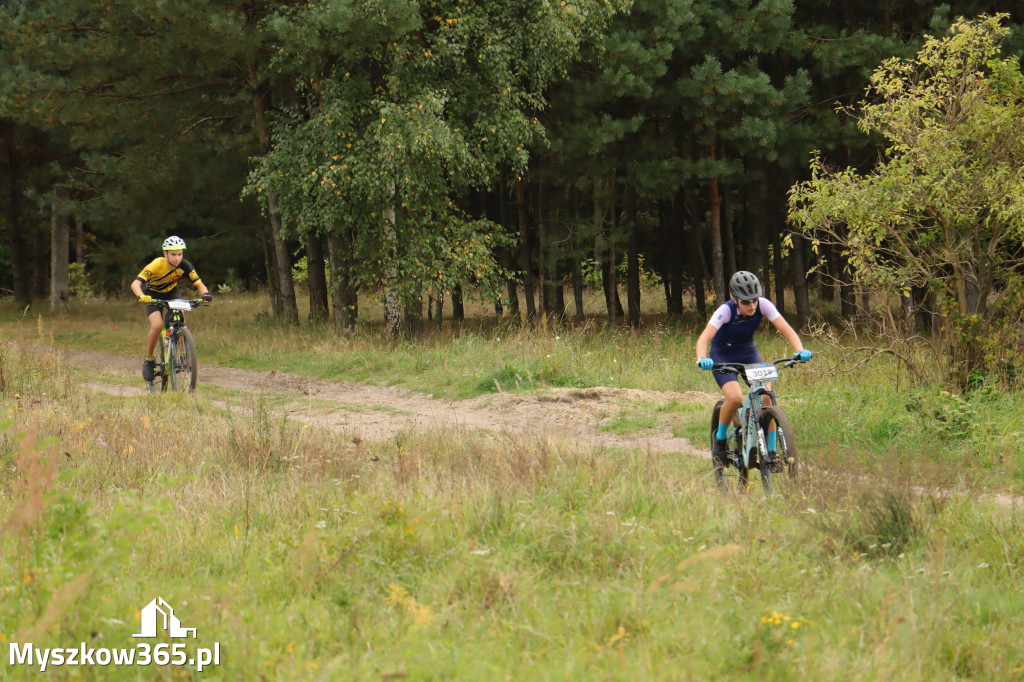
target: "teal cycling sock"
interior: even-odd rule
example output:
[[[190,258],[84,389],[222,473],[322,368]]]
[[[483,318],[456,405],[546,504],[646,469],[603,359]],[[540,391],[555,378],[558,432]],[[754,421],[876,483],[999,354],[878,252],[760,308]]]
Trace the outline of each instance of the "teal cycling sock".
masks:
[[[767,448],[769,452],[775,451],[777,447],[777,431],[769,431],[767,435]]]
[[[718,429],[715,435],[716,439],[721,440],[726,440],[728,433],[728,425],[720,422],[718,426]]]

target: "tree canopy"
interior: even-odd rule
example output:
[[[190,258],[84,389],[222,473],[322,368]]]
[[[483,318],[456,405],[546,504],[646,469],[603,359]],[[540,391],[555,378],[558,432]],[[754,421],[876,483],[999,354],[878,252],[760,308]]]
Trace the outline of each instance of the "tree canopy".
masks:
[[[314,3],[280,0],[220,4],[197,0],[41,0],[0,6],[0,178],[7,201],[0,216],[0,283],[25,304],[43,295],[48,276],[51,212],[75,218],[73,258],[108,292],[122,289],[168,232],[185,236],[205,280],[268,286],[275,317],[299,323],[292,264],[301,261],[314,322],[332,313],[339,331],[357,323],[359,296],[380,296],[388,303],[390,334],[402,320],[415,329],[425,295],[452,302],[452,315],[460,317],[462,292],[476,291],[493,300],[496,312],[562,318],[568,313],[562,290],[569,286],[581,317],[584,285],[603,288],[609,321],[642,325],[641,282],[662,282],[668,312],[682,313],[685,299],[703,316],[712,290],[722,297],[726,275],[737,268],[756,270],[781,310],[796,303],[796,325],[808,322],[810,292],[829,298],[838,279],[843,315],[856,287],[865,293],[868,279],[852,280],[854,252],[786,233],[786,191],[794,182],[809,179],[808,152],[818,148],[821,167],[871,172],[885,129],[857,130],[852,103],[882,59],[912,57],[928,32],[942,36],[958,15],[977,16],[989,3],[963,0],[935,7],[854,1],[834,7],[794,0],[608,2],[604,0],[330,0]],[[1011,83],[1024,40],[1018,18],[1002,17],[1004,74],[986,73],[987,83]]]
[[[1007,337],[1003,324],[1017,318],[1021,300],[1020,280],[1024,258],[1024,85],[1018,58],[1000,58],[999,42],[1009,31],[1002,24],[1005,14],[955,23],[946,37],[929,37],[914,59],[888,59],[873,73],[866,100],[853,112],[861,131],[885,138],[884,156],[871,172],[827,166],[819,156],[812,161],[812,178],[795,186],[791,193],[791,218],[816,239],[836,242],[847,256],[857,281],[885,293],[910,297],[915,289],[937,298],[917,301],[946,316],[948,344],[962,381],[1004,359],[1008,351],[1021,347],[1019,331]]]

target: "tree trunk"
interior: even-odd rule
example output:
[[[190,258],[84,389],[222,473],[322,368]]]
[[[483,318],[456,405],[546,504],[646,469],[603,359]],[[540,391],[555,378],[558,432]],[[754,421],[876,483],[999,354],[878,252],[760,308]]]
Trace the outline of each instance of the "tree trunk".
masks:
[[[935,317],[937,316],[935,309],[935,294],[929,287],[913,287],[913,299],[916,304],[914,308],[914,314],[916,318],[914,325],[914,330],[926,334],[932,334],[936,333]]]
[[[309,322],[324,322],[328,319],[329,313],[328,305],[329,301],[329,295],[325,273],[323,240],[317,233],[315,229],[308,229],[306,236],[307,271],[309,292]]]
[[[765,298],[772,299],[771,292],[771,275],[769,246],[770,242],[768,222],[766,214],[767,184],[763,176],[752,189],[755,200],[755,209],[754,228],[757,233],[758,255],[757,260]],[[767,172],[767,166],[762,171]]]
[[[330,287],[334,314],[335,328],[339,334],[346,333],[355,326],[358,314],[357,290],[352,281],[351,269],[354,262],[353,246],[347,234],[340,234],[335,230],[331,230],[326,236],[330,274]]]
[[[403,323],[402,325],[406,335],[413,337],[421,335],[423,331],[423,299],[422,292],[418,291],[411,299],[406,302],[404,306]]]
[[[608,313],[610,325],[614,328],[618,323],[618,319],[623,313],[618,293],[618,281],[616,243],[618,225],[616,201],[615,173],[613,171],[607,185],[608,189],[608,213],[609,217],[607,238],[608,252],[608,263],[606,271],[606,299],[611,302]]]
[[[559,233],[560,213],[560,194],[553,185],[548,185],[544,197],[544,217],[546,247],[543,259],[546,283],[545,290],[545,311],[550,321],[561,322],[564,318],[565,313],[564,298],[564,288],[560,266],[562,240]]]
[[[783,229],[781,226],[773,232],[772,248],[772,252],[775,288],[775,298],[773,302],[780,313],[785,315],[785,285],[786,279],[784,258],[782,256],[782,233]]]
[[[509,298],[509,307],[511,316],[517,320],[521,319],[521,315],[518,292],[518,285],[515,278],[509,278],[506,285],[508,300]]]
[[[702,221],[700,217],[704,212],[700,208],[700,201],[701,195],[699,185],[694,184],[690,192],[686,195],[693,204],[690,211],[690,241],[692,248],[688,249],[688,258],[690,270],[693,274],[695,308],[700,319],[708,319],[708,314],[706,299],[706,291],[707,271],[704,254],[705,254],[702,236]]]
[[[276,252],[273,246],[273,240],[268,222],[261,221],[260,230],[260,236],[264,251],[264,255],[267,278],[268,292],[270,297],[272,316],[278,320],[282,314],[282,299],[279,287],[280,280],[276,262]]]
[[[583,254],[583,244],[578,227],[582,216],[581,205],[581,197],[578,188],[574,185],[572,189],[572,211],[574,228],[572,258],[572,276],[575,317],[579,322],[585,319],[583,307],[583,286],[581,261]]]
[[[580,258],[578,257],[573,259],[573,269],[572,274],[575,315],[576,320],[581,322],[585,320],[583,296],[583,278]]]
[[[39,225],[32,231],[33,241],[33,298],[38,299],[52,298],[50,270],[52,256],[50,251],[53,235],[52,225],[55,216],[51,215],[51,230],[48,232]],[[66,224],[71,220],[70,216],[64,215],[62,219]],[[69,224],[60,228],[69,234]],[[52,210],[58,208],[53,205]],[[62,201],[66,200],[66,196]]]
[[[383,210],[384,228],[384,241],[387,245],[388,251],[386,255],[390,259],[385,268],[384,323],[384,333],[390,339],[396,339],[401,330],[401,305],[398,289],[398,266],[397,221],[395,204],[391,203]],[[395,190],[395,185],[393,181],[390,186],[390,193],[394,198]]]
[[[288,251],[283,239],[281,217],[278,206],[278,201],[275,193],[268,192],[266,198],[271,230],[270,235],[275,256],[274,261],[277,271],[277,284],[280,304],[279,313],[280,317],[290,324],[297,325],[299,320],[291,269],[292,265]],[[265,155],[272,150],[263,99],[265,93],[261,90],[255,58],[249,57],[248,62],[248,70],[250,95],[254,119],[254,125],[261,146]]]
[[[639,231],[635,187],[629,186],[626,197],[626,213],[630,222],[629,226],[630,234],[627,251],[627,297],[629,326],[633,329],[640,329],[641,314],[640,300],[641,294],[640,285],[639,240]]]
[[[289,325],[298,325],[299,318],[292,274],[292,264],[289,252],[283,238],[283,227],[276,194],[272,192],[267,192],[267,203],[276,262],[278,279],[278,288],[281,299],[281,316]]]
[[[13,274],[13,288],[15,300],[19,305],[30,305],[32,301],[32,287],[30,250],[21,227],[22,220],[17,220],[13,230],[10,235],[11,243],[11,262]]]
[[[802,330],[807,328],[810,316],[805,264],[805,258],[806,242],[802,236],[793,234],[793,248],[791,254],[792,277],[795,303],[797,311],[796,329]]]
[[[50,297],[50,305],[53,310],[65,309],[69,302],[69,253],[71,218],[67,212],[68,188],[63,185],[55,185],[53,194],[51,220],[51,238],[50,251],[51,257],[50,270],[51,274]]]
[[[542,179],[534,184],[536,202],[535,209],[534,232],[536,239],[536,254],[535,265],[538,278],[536,287],[539,297],[538,314],[550,317],[550,305],[552,300],[549,295],[547,284],[550,280],[549,265],[550,253],[546,244],[547,232],[546,218],[547,212],[544,204],[545,196],[545,181]]]
[[[520,266],[523,276],[524,295],[526,299],[526,320],[531,321],[536,317],[536,307],[534,291],[535,287],[535,281],[532,270],[531,253],[532,246],[530,235],[525,182],[521,178],[517,180],[516,191],[517,212],[520,235]]]
[[[901,305],[902,321],[904,328],[904,337],[908,339],[916,334],[916,319],[914,314],[915,306],[915,293],[913,288],[909,283],[905,283],[904,289],[907,293],[900,296]]]
[[[717,178],[712,178],[710,185],[711,229],[712,243],[712,267],[714,288],[717,302],[724,302],[728,297],[725,282],[721,217],[719,191],[719,184]],[[715,160],[715,145],[710,146],[711,160]]]
[[[745,256],[738,253],[739,247],[737,243],[738,239],[734,234],[733,215],[731,193],[727,184],[719,181],[718,189],[722,210],[721,224],[723,257],[723,283],[727,282],[733,273],[741,269],[749,271],[750,267],[746,260]],[[742,268],[737,264],[742,256],[744,258]]]
[[[454,321],[463,322],[465,321],[465,314],[462,285],[459,285],[454,288],[451,293],[452,309],[452,317]]]
[[[501,226],[511,233],[511,228],[508,204],[509,202],[506,171],[502,170],[499,179],[499,218]],[[519,320],[520,316],[520,309],[516,277],[512,276],[507,281],[507,293],[509,301],[509,308],[512,316]],[[507,249],[503,248],[500,250],[501,262],[509,272],[513,272],[515,268],[514,259]]]
[[[685,198],[681,187],[672,202],[663,208],[660,214],[664,217],[663,226],[663,231],[669,233],[666,241],[669,276],[666,283],[668,288],[667,299],[667,313],[672,314],[681,314],[683,310],[682,294],[683,288],[683,270],[685,261],[684,240],[685,217],[683,213]]]
[[[85,263],[85,224],[82,220],[75,221],[75,230],[76,234],[75,241],[75,263],[80,264],[80,265]]]

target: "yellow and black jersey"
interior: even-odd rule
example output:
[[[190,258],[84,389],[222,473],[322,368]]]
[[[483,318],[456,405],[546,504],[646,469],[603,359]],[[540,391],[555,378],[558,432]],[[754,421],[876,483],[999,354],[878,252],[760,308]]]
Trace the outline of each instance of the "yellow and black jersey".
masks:
[[[144,289],[149,292],[159,293],[167,293],[173,290],[181,278],[187,276],[189,280],[194,286],[200,282],[200,278],[194,268],[188,261],[183,259],[177,267],[172,267],[165,257],[158,257],[144,268],[137,277],[144,285]]]

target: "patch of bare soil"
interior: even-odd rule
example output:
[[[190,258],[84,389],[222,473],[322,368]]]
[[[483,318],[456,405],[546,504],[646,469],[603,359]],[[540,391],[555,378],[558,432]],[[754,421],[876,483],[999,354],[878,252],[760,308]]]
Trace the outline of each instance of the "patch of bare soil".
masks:
[[[601,423],[618,414],[624,405],[641,401],[654,404],[663,404],[674,401],[712,406],[717,396],[693,390],[683,393],[597,387],[581,389],[560,388],[537,394],[502,393],[456,401],[398,388],[314,379],[276,371],[261,373],[229,368],[200,365],[199,371],[200,391],[203,384],[214,384],[233,391],[250,393],[269,392],[299,393],[303,397],[284,406],[290,417],[300,422],[349,433],[354,437],[373,440],[387,439],[403,431],[454,428],[481,430],[540,438],[564,438],[582,444],[663,452],[704,453],[684,438],[675,437],[671,433],[617,434],[600,430]],[[66,351],[69,360],[77,366],[133,375],[140,373],[140,361],[93,351]],[[138,388],[90,382],[87,387],[121,396],[142,396],[148,393],[140,377]]]

